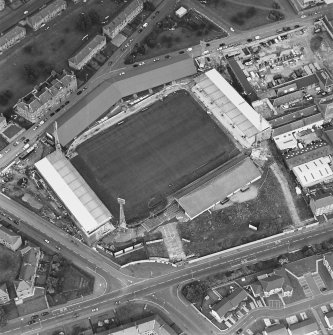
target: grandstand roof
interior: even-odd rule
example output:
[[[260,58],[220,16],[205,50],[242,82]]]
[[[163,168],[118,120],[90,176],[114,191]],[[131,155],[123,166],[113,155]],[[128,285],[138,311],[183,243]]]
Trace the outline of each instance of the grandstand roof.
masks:
[[[229,101],[234,107],[233,114],[238,113],[232,117],[228,111],[226,112],[230,118],[234,121],[238,128],[249,138],[265,130],[270,128],[270,124],[253,109],[233,87],[221,76],[217,70],[213,69],[205,73],[210,80]],[[226,103],[223,103],[224,106],[221,106],[222,110]]]
[[[236,157],[220,167],[210,172],[198,180],[187,186],[176,193],[175,198],[180,205],[185,211],[188,216],[192,219],[199,215],[244,186],[260,178],[261,174],[250,158],[246,158],[242,155]]]
[[[86,233],[90,234],[106,223],[111,219],[111,214],[105,206],[99,199],[93,191],[77,171],[61,152],[56,151],[34,164],[43,177],[48,183],[60,199],[75,218],[78,223]]]
[[[148,64],[143,68],[137,68],[124,75],[121,80],[115,78],[106,80],[89,93],[58,119],[58,135],[61,144],[65,146],[84,130],[92,123],[105,113],[123,97],[168,83],[196,73],[197,71],[193,59],[186,54],[175,57],[152,64]],[[48,132],[53,133],[51,127]]]

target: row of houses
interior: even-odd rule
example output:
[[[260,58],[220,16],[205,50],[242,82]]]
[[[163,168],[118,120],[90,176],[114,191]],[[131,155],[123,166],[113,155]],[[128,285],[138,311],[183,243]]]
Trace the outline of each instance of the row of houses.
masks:
[[[14,281],[14,286],[16,294],[16,302],[19,303],[23,300],[34,295],[35,287],[35,281],[38,267],[39,263],[42,253],[38,247],[27,246],[19,251],[22,257],[22,262],[19,274],[18,279]],[[16,253],[22,245],[22,241],[21,236],[14,233],[10,230],[0,225],[0,243]],[[10,299],[8,292],[7,287],[5,283],[0,285],[0,304],[7,303]]]
[[[26,35],[26,29],[23,27],[19,26],[15,26],[15,27],[11,29],[6,32],[1,36],[0,37],[0,54],[14,45],[20,42]]]
[[[52,71],[50,76],[46,80],[35,87],[32,91],[22,98],[13,106],[16,113],[33,123],[34,123],[44,116],[47,111],[64,103],[66,100],[72,93],[77,91],[77,81],[76,77],[73,73],[69,73],[64,70],[62,73],[59,73]]]

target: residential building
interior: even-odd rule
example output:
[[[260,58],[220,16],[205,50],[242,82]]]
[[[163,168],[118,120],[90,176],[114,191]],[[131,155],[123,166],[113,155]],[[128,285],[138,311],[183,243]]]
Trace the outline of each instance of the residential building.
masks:
[[[318,263],[320,259],[320,257],[316,255],[312,255],[314,256],[304,258],[297,261],[285,264],[284,267],[287,272],[295,278],[301,283],[303,283],[305,274],[306,275],[312,275],[316,281],[317,285],[320,286],[324,286],[318,270]]]
[[[110,23],[103,27],[103,34],[107,35],[110,39],[112,39],[121,32],[121,30],[137,16],[143,9],[143,1],[141,0],[134,0],[117,16],[113,19]]]
[[[319,216],[325,214],[329,214],[333,212],[333,197],[331,193],[321,193],[311,196],[309,205],[314,216]]]
[[[265,329],[263,332],[264,335],[289,335],[289,334],[286,328],[283,324],[274,324],[276,325],[272,325],[266,328]]]
[[[275,294],[279,294],[283,297],[288,297],[292,296],[293,292],[293,288],[287,275],[284,269],[276,269],[273,274],[268,275],[265,277],[261,277],[254,283],[250,287],[255,298],[259,296],[263,297],[269,297]]]
[[[0,285],[0,305],[3,304],[7,303],[10,300],[9,297],[6,284],[4,283]]]
[[[16,26],[15,27],[9,30],[1,36],[0,37],[0,54],[14,45],[20,42],[26,35],[26,30],[24,27]]]
[[[236,288],[229,296],[225,297],[214,305],[212,307],[211,314],[217,321],[221,323],[225,318],[225,316],[228,312],[236,309],[241,302],[247,299],[247,294],[245,290],[241,288]]]
[[[333,90],[333,80],[331,75],[326,69],[322,69],[318,71],[317,70],[316,75],[319,81],[319,85],[321,89],[325,91],[330,92]]]
[[[323,263],[325,267],[326,267],[332,278],[333,280],[333,252],[329,252],[329,253],[324,254],[323,259]]]
[[[37,247],[32,247],[28,246],[21,250],[22,260],[22,264],[21,266],[18,280],[14,281],[14,285],[16,290],[17,297],[21,300],[34,295],[35,284],[36,274],[39,262],[41,255],[41,250]]]
[[[32,16],[27,17],[26,21],[29,26],[35,31],[41,28],[43,24],[45,24],[50,21],[58,15],[67,8],[67,4],[65,0],[55,0],[35,14],[31,15]]]
[[[333,329],[333,311],[331,311],[327,313],[324,316],[324,318],[326,322],[329,329]]]
[[[34,123],[44,116],[46,112],[52,108],[64,103],[68,96],[77,90],[77,81],[76,76],[72,73],[67,73],[64,69],[63,73],[59,74],[52,70],[50,77],[36,87],[27,95],[19,100],[14,107],[15,112],[33,123]]]
[[[320,99],[317,103],[319,109],[324,119],[328,121],[332,120],[333,116],[333,95],[331,95],[324,98]]]
[[[178,10],[176,10],[175,14],[178,18],[182,18],[183,16],[187,14],[188,10],[184,7],[181,6]]]
[[[5,128],[7,126],[7,122],[5,117],[1,115],[0,118],[0,129],[3,128]]]
[[[96,35],[93,39],[78,52],[71,58],[68,61],[71,68],[78,70],[82,69],[84,65],[85,65],[101,50],[105,47],[106,43],[106,37],[101,35]]]
[[[306,320],[293,324],[289,325],[288,332],[291,335],[315,335],[319,334],[318,325],[316,322],[310,319],[306,319]]]
[[[0,11],[1,11],[5,9],[5,0],[0,0]]]
[[[18,250],[22,244],[22,240],[21,237],[10,230],[4,227],[0,224],[0,243],[2,244],[11,250],[14,251]]]

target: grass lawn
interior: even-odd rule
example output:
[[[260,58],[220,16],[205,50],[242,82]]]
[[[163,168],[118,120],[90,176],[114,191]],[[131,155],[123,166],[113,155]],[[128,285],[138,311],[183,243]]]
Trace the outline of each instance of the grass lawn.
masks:
[[[155,102],[148,110],[136,114],[130,117],[121,125],[114,126],[81,144],[77,149],[78,155],[71,161],[74,165],[103,202],[115,216],[118,216],[119,208],[117,197],[125,198],[126,202],[124,208],[127,221],[131,221],[148,216],[151,209],[164,201],[166,197],[215,168],[224,163],[238,153],[231,141],[203,110],[199,104],[185,91],[178,91],[178,93],[170,95],[163,101]]]
[[[44,294],[43,292],[40,296],[37,292],[37,296],[30,298],[25,299],[23,304],[17,306],[18,312],[20,316],[21,316],[37,312],[48,308]],[[39,290],[43,291],[40,289],[39,289]]]
[[[212,9],[217,13],[220,13],[221,17],[226,21],[233,27],[242,30],[246,30],[250,29],[266,24],[273,22],[267,19],[270,9],[267,10],[253,7],[247,5],[243,5],[226,0],[221,0],[219,1],[212,1],[207,3],[207,6]],[[248,13],[249,8],[255,8],[252,10],[252,14]],[[270,0],[266,2],[270,3]],[[265,7],[269,7],[266,4]],[[251,2],[255,2],[254,0]]]
[[[146,245],[149,257],[156,257],[169,258],[169,256],[163,241],[157,243]]]
[[[129,253],[123,254],[123,255],[116,258],[115,259],[118,264],[123,265],[131,262],[136,261],[147,259],[148,259],[147,253],[144,248],[142,248],[135,251]]]
[[[81,47],[88,42],[88,40],[82,41],[83,36],[89,33],[89,37],[93,37],[96,33],[101,32],[101,26],[94,26],[87,32],[79,32],[76,28],[77,19],[81,12],[87,12],[92,9],[96,10],[102,18],[107,15],[111,18],[117,15],[117,14],[125,4],[119,6],[113,1],[105,1],[102,3],[98,0],[91,0],[85,3],[80,2],[76,5],[70,4],[64,13],[49,23],[50,29],[45,32],[45,28],[35,32],[28,31],[28,35],[23,41],[0,57],[0,78],[6,79],[0,81],[0,92],[7,89],[11,91],[13,95],[7,106],[0,106],[0,112],[3,112],[7,107],[15,104],[19,98],[26,94],[38,83],[46,79],[49,74],[49,64],[58,71],[68,67],[68,59]],[[24,77],[24,64],[35,65],[39,69],[36,83],[27,83]]]
[[[181,236],[192,241],[187,245],[189,253],[194,253],[201,256],[259,239],[270,236],[282,231],[282,228],[291,224],[291,220],[286,202],[279,184],[271,170],[266,165],[262,178],[255,184],[259,189],[257,198],[243,203],[236,203],[219,211],[203,214],[190,222],[180,223],[178,226]],[[248,228],[249,222],[260,222],[260,229],[256,232]]]
[[[0,283],[9,282],[11,282],[16,279],[18,273],[21,265],[21,257],[19,253],[16,253],[10,250],[1,244],[0,245]]]

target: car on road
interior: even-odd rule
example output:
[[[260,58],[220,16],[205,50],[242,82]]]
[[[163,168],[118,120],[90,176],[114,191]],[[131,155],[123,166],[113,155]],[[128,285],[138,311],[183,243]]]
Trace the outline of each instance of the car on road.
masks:
[[[22,143],[26,144],[31,140],[27,139],[24,139],[24,142]],[[23,139],[22,137],[21,141]]]
[[[328,291],[327,290],[327,288],[325,287],[323,287],[319,290],[322,292]]]
[[[37,313],[36,315],[32,315],[31,318],[31,320],[34,320],[38,318],[39,316]]]
[[[146,22],[141,26],[144,28],[146,28],[148,25],[148,23]]]
[[[170,55],[166,55],[165,57],[166,59],[170,59],[172,57]]]
[[[24,15],[26,15],[30,12],[26,10],[25,12],[24,10]]]
[[[236,334],[238,335],[242,333],[243,329],[241,328],[237,330]]]
[[[50,115],[50,116],[54,116],[55,114],[53,111]]]
[[[156,62],[160,60],[159,58],[156,58],[152,61],[155,62]]]
[[[302,19],[308,17],[306,15],[302,15],[301,17]]]
[[[230,27],[230,31],[234,32],[235,31],[233,27]]]
[[[80,95],[82,92],[82,90],[81,90],[77,92],[77,95]]]
[[[9,151],[10,152],[11,149],[9,148],[5,150],[4,152],[6,155]]]
[[[61,249],[61,248],[57,246],[55,247],[59,252]]]
[[[179,51],[179,54],[184,54],[184,52],[186,51],[183,50]]]
[[[38,127],[39,126],[35,126],[33,129],[34,132]]]
[[[141,66],[145,64],[145,62],[141,62],[137,65]]]
[[[35,322],[36,324],[36,320],[31,320],[27,323],[30,325],[34,324]]]
[[[92,312],[97,312],[98,310],[98,308],[94,308],[93,310],[92,308]]]
[[[49,315],[49,312],[45,311],[46,312],[42,312],[41,315],[44,316]]]
[[[59,109],[56,109],[55,113],[56,111],[56,113],[60,111],[60,108],[57,108]]]
[[[79,317],[79,313],[75,313],[73,316],[73,318],[75,318]]]
[[[134,64],[133,67],[138,67],[140,65],[138,64]]]
[[[51,242],[49,240],[45,239],[44,241],[49,244]]]
[[[125,72],[121,72],[120,74],[119,72],[119,76],[121,76],[125,74]]]
[[[138,33],[141,33],[143,30],[141,27],[138,31]]]

